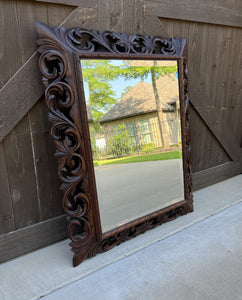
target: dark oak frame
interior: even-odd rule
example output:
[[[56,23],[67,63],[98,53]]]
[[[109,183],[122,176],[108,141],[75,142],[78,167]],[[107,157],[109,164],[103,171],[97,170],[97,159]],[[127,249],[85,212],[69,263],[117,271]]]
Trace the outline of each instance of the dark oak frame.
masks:
[[[63,192],[63,204],[64,210],[69,219],[68,235],[71,240],[70,244],[74,253],[73,265],[77,267],[84,259],[94,256],[98,253],[106,251],[119,244],[161,224],[193,211],[192,181],[191,174],[190,127],[188,87],[186,39],[169,39],[159,36],[117,34],[109,31],[104,32],[77,28],[66,30],[62,27],[53,29],[42,23],[37,23],[37,29],[40,37],[38,41],[40,54],[39,65],[43,77],[42,81],[46,87],[45,97],[49,112],[49,119],[52,124],[51,135],[57,147],[56,155],[59,159],[58,172]],[[82,80],[80,58],[140,59],[174,60],[178,62],[179,85],[183,154],[184,186],[184,200],[165,208],[125,224],[102,234],[91,147],[85,100]]]

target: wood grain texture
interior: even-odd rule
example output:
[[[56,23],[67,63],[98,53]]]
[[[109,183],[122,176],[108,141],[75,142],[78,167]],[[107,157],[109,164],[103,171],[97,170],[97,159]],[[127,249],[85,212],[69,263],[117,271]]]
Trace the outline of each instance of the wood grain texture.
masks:
[[[221,145],[211,131],[207,125],[193,107],[190,108],[191,118],[191,135],[194,139],[191,139],[192,155],[192,162],[193,174],[197,172],[211,168],[224,163],[232,161]]]
[[[186,37],[188,41],[188,60],[190,84],[190,99],[197,113],[192,112],[191,119],[192,127],[192,137],[191,142],[193,151],[192,152],[193,169],[195,172],[201,170],[223,163],[230,160],[239,161],[241,151],[238,145],[238,130],[235,130],[234,125],[239,123],[238,111],[241,112],[241,108],[234,109],[232,103],[234,98],[241,94],[241,88],[239,88],[238,83],[240,69],[237,58],[237,67],[235,64],[236,59],[231,54],[232,45],[238,59],[241,46],[241,38],[237,34],[242,30],[238,28],[233,28],[197,23],[146,16],[145,19],[145,28],[152,28],[156,33],[160,32],[165,35],[180,37]]]
[[[0,235],[7,232],[13,231],[15,228],[14,219],[14,215],[13,210],[12,201],[10,193],[8,175],[6,165],[5,156],[3,146],[3,144],[0,144]]]
[[[119,1],[120,0],[110,0],[102,1],[104,0],[99,0],[98,3],[98,25],[99,29],[104,31],[106,30],[110,30],[111,27],[113,31],[118,32],[123,32],[123,16],[124,18],[123,12],[124,14],[123,7],[123,0]]]
[[[144,17],[144,5],[143,0],[123,0],[123,31],[129,34],[135,33],[142,34],[144,31],[143,21]]]
[[[12,0],[6,1],[0,0],[0,25],[1,23],[0,32],[0,38],[1,42],[0,45],[1,61],[0,84],[0,88],[8,81],[11,76],[13,76],[16,71],[21,67],[22,63],[22,47],[21,43],[20,30],[18,24],[16,5],[16,2]],[[6,40],[8,42],[2,42]]]
[[[27,114],[4,141],[4,147],[6,163],[8,174],[10,189],[13,205],[15,223],[16,229],[33,224],[41,220],[39,198],[37,192],[36,180],[32,147],[32,142],[29,130],[29,119]]]
[[[62,215],[55,218],[50,219],[46,221],[40,222],[28,227],[17,230],[4,235],[0,235],[0,262],[3,262],[7,260],[11,259],[29,252],[59,241],[64,239],[67,237],[66,230],[67,232],[66,217]]]
[[[97,6],[97,0],[35,0],[33,1],[38,2],[53,3],[58,5],[62,4],[71,6],[86,7],[90,7],[92,8]]]
[[[237,175],[240,173],[240,162],[228,162],[211,168],[194,173],[192,177],[193,178],[193,182],[194,190],[198,190],[200,189],[219,182],[227,179]]]
[[[57,172],[57,160],[54,156],[55,148],[49,136],[49,131],[50,127],[47,118],[47,111],[45,103],[42,97],[31,110],[29,114],[30,132],[32,140],[32,148],[34,160],[34,164],[36,180],[36,184],[38,195],[40,202],[41,220],[45,220],[59,215],[63,213],[62,202],[62,196],[60,190],[60,183],[58,179]]]
[[[36,199],[40,200],[39,211],[30,216],[37,221],[52,217],[61,213],[58,200],[60,196],[58,179],[56,175],[56,162],[52,156],[55,147],[46,133],[48,126],[42,99],[38,102],[43,94],[43,90],[38,69],[37,55],[31,56],[36,48],[35,40],[36,34],[34,23],[42,20],[52,26],[59,25],[62,21],[67,28],[82,26],[89,29],[104,29],[122,32],[181,37],[186,37],[188,41],[188,62],[190,86],[190,97],[195,109],[191,109],[192,138],[191,136],[194,185],[196,189],[237,174],[242,171],[241,135],[242,129],[241,113],[242,109],[241,101],[242,97],[242,42],[241,19],[241,1],[234,0],[196,1],[121,0],[108,1],[66,0],[44,0],[34,1],[0,0],[1,40],[6,41],[0,44],[1,64],[0,83],[3,87],[0,92],[1,103],[0,116],[0,140],[7,139],[0,146],[0,197],[0,228],[5,232],[15,229],[13,213],[12,198],[16,200],[16,194],[11,194],[15,186],[19,186],[30,178],[31,184],[28,188],[33,191],[26,194],[27,202],[36,207]],[[30,169],[19,181],[20,168],[14,171],[15,166],[11,159],[5,160],[5,152],[9,157],[19,151],[19,158],[27,153],[31,158]],[[19,124],[19,134],[12,132],[7,138],[6,136],[28,112],[29,123],[24,123],[27,127],[23,131],[23,123]],[[13,172],[10,185],[8,177],[8,164]],[[21,169],[28,163],[26,157]],[[18,210],[17,224],[21,214]],[[33,197],[33,204],[29,197]],[[213,24],[225,24],[225,26]]]
[[[0,92],[1,101],[0,122],[0,142],[5,138],[7,134],[11,131],[38,100],[43,94],[44,90],[40,85],[41,77],[38,71],[38,57],[36,53],[27,63],[22,66],[20,70],[16,73]]]
[[[1,68],[1,75],[4,74],[2,81],[5,84],[0,91],[1,102],[0,119],[0,143],[4,138],[17,124],[21,119],[31,108],[43,94],[43,89],[40,83],[41,79],[38,69],[38,60],[37,53],[33,54],[37,47],[36,42],[36,33],[35,22],[43,20],[47,22],[47,11],[50,18],[54,17],[55,19],[51,24],[59,25],[67,15],[69,15],[73,8],[69,8],[64,7],[62,13],[53,15],[53,7],[44,3],[34,3],[30,1],[19,1],[17,4],[11,0],[8,6],[4,0],[2,5],[6,5],[6,9],[2,9],[3,13],[7,11],[5,18],[7,17],[11,7],[10,4],[13,5],[13,11],[16,11],[16,22],[11,20],[11,25],[7,23],[13,18],[10,16],[4,24],[13,30],[13,33],[8,30],[8,37],[13,40],[8,42],[3,50],[3,68]],[[1,34],[5,34],[7,31],[4,26]],[[55,9],[62,11],[62,7]],[[6,81],[12,76],[12,77],[7,83]],[[5,41],[8,38],[4,37]],[[1,46],[5,45],[3,42]],[[18,62],[15,62],[17,58]]]
[[[176,19],[206,23],[225,25],[229,26],[242,27],[242,6],[241,1],[231,0],[222,1],[217,0],[213,1],[189,0],[184,1],[176,0],[167,0],[163,1],[155,0],[145,0],[145,10],[148,15],[158,16],[163,18]]]

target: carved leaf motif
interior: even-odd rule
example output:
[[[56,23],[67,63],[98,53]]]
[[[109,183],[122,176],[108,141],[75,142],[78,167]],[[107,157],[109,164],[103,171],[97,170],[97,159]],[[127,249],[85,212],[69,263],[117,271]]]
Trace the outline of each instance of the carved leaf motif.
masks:
[[[104,32],[92,30],[88,30],[80,28],[75,28],[67,31],[67,42],[70,47],[80,53],[84,52],[87,53],[92,53],[96,51],[101,51],[107,50],[113,53],[125,54],[129,54],[133,53],[138,54],[145,54],[149,55],[154,54],[175,55],[175,54],[179,55],[181,50],[180,45],[180,41],[176,39],[167,39],[163,37],[159,36],[154,37],[146,35],[143,36],[139,35],[132,35],[128,36],[127,34],[123,33],[118,34],[110,31],[104,31]]]
[[[177,39],[167,39],[161,36],[135,35],[120,34],[109,31],[98,31],[76,28],[65,31],[64,27],[52,29],[46,25],[38,23],[38,30],[40,37],[38,41],[40,54],[39,65],[43,78],[43,82],[46,86],[45,98],[49,111],[49,119],[52,124],[51,135],[57,147],[56,155],[59,159],[58,174],[64,194],[63,199],[63,207],[70,220],[69,224],[68,233],[71,243],[72,250],[75,254],[73,260],[74,267],[86,258],[108,250],[115,246],[165,222],[172,220],[183,214],[193,211],[192,198],[191,163],[190,143],[188,81],[186,60],[183,52],[184,43]],[[84,150],[87,144],[82,135],[82,123],[79,100],[80,96],[76,86],[76,80],[75,76],[78,66],[74,66],[73,53],[89,56],[93,53],[97,56],[101,53],[110,55],[131,54],[132,59],[135,55],[145,55],[150,59],[154,55],[159,55],[168,59],[175,56],[183,59],[182,74],[185,109],[183,117],[184,123],[183,145],[185,145],[184,166],[188,169],[185,173],[187,198],[184,202],[176,205],[171,209],[163,210],[144,217],[125,225],[121,228],[115,229],[101,239],[101,228],[96,226],[93,209],[98,205],[91,197],[90,186],[90,174],[87,169],[87,163],[88,159]]]

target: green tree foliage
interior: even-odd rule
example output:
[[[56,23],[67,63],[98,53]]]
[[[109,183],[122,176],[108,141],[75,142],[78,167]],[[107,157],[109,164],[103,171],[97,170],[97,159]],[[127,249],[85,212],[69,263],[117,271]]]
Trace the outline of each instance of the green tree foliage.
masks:
[[[108,144],[108,146],[110,150],[115,157],[120,157],[126,155],[128,155],[132,150],[132,144],[130,140],[128,132],[125,125],[124,124],[120,124],[116,126],[115,127],[114,133],[110,138]]]
[[[95,130],[99,131],[100,126],[97,122],[106,112],[110,110],[113,105],[117,102],[117,98],[115,93],[112,89],[112,87],[109,81],[110,79],[107,75],[107,71],[112,65],[106,60],[84,60],[81,62],[82,68],[82,72],[84,81],[88,84],[89,93],[89,97],[88,101],[92,108],[92,113],[94,124]]]

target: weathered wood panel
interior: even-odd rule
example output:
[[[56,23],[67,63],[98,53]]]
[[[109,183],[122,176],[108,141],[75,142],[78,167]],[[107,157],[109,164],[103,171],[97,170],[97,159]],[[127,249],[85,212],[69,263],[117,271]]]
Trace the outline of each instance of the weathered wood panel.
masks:
[[[161,1],[157,0],[145,0],[145,7],[147,15],[150,15],[173,19],[178,19],[206,23],[218,24],[231,26],[242,27],[242,5],[241,1],[233,0],[226,0],[221,2],[220,0],[207,1],[195,0],[188,0],[184,1],[176,0],[165,0]]]
[[[33,224],[40,221],[40,206],[39,199],[37,195],[37,188],[36,183],[34,163],[32,149],[32,141],[29,129],[29,119],[27,114],[9,136],[4,141],[4,148],[7,167],[9,180],[10,190],[13,203],[14,216],[16,229]]]
[[[193,181],[193,184],[196,190],[203,188],[208,186],[208,182],[212,182],[214,184],[223,180],[225,180],[233,176],[235,176],[239,174],[240,170],[240,163],[238,162],[228,162],[211,168],[194,173],[192,177]]]
[[[53,243],[57,242],[66,238],[67,237],[67,233],[66,216],[62,215],[55,218],[50,219],[15,231],[8,234],[0,235],[0,263],[7,260],[15,257],[29,252]]]
[[[6,166],[5,156],[3,146],[3,144],[0,144],[0,235],[4,233],[12,231],[15,229],[14,218],[14,214],[12,204],[12,200],[10,194],[9,185],[8,174]]]
[[[96,7],[97,5],[97,0],[33,0],[36,2],[42,2],[58,4],[62,4],[74,6],[85,7]]]
[[[238,112],[231,103],[241,94],[239,85],[235,87],[238,80],[239,73],[238,60],[237,62],[237,68],[233,63],[234,58],[231,54],[231,49],[236,49],[237,56],[241,48],[241,39],[236,32],[241,32],[240,28],[231,28],[223,26],[205,24],[160,18],[153,16],[145,16],[145,27],[146,33],[150,34],[149,28],[157,34],[163,34],[167,36],[186,37],[188,41],[188,49],[190,88],[190,98],[195,110],[191,111],[192,133],[192,150],[193,171],[198,172],[232,160],[238,162],[241,151],[238,146],[238,133],[232,125],[239,122],[239,117]],[[211,177],[207,177],[207,184],[212,183]],[[236,168],[238,174],[238,168]]]
[[[40,200],[40,219],[45,220],[63,213],[62,204],[62,195],[60,189],[60,184],[57,175],[57,160],[54,156],[55,150],[55,146],[49,135],[50,126],[47,117],[48,112],[43,98],[41,98],[29,113],[30,128],[30,132],[32,139],[32,148],[34,160],[36,175],[36,182],[38,197]]]
[[[40,0],[36,1],[0,0],[1,40],[6,42],[0,44],[1,70],[0,74],[1,96],[0,125],[0,141],[4,140],[0,145],[0,233],[9,231],[25,226],[14,234],[5,235],[0,237],[0,247],[4,243],[5,259],[15,256],[65,237],[64,217],[58,217],[58,222],[51,218],[62,214],[61,197],[57,175],[56,161],[53,156],[55,147],[49,136],[49,127],[45,105],[42,98],[43,89],[38,68],[38,57],[35,53],[36,45],[36,33],[34,25],[35,21],[41,21],[53,26],[63,23],[67,28],[80,26],[91,29],[111,30],[121,32],[171,36],[186,37],[188,41],[188,48],[191,108],[193,178],[195,190],[235,175],[242,171],[241,134],[242,91],[241,87],[242,77],[242,40],[241,1],[233,0],[220,1],[164,0],[111,0]],[[51,220],[46,228],[43,222],[28,226],[27,225],[47,219]],[[43,233],[51,231],[45,240]]]
[[[16,2],[11,0],[10,1],[6,1],[0,0],[0,20],[1,24],[0,37],[1,42],[0,45],[1,61],[0,84],[0,89],[4,85],[17,70],[21,67],[22,63],[22,56],[18,54],[22,52],[21,40],[19,28],[18,23],[16,7]]]
[[[38,67],[38,55],[34,52],[37,47],[36,41],[37,37],[35,26],[36,21],[48,22],[51,18],[51,25],[58,25],[72,12],[73,7],[58,6],[42,3],[34,3],[31,1],[17,1],[17,3],[11,0],[7,6],[6,1],[1,1],[0,3],[3,7],[1,19],[4,25],[1,29],[2,38],[8,43],[0,43],[2,48],[3,53],[1,67],[1,79],[2,85],[5,84],[0,91],[1,97],[0,124],[0,143],[4,138],[17,124],[21,119],[31,108],[43,94],[44,89],[41,84],[41,78]],[[10,16],[12,10],[17,13],[14,17]]]

